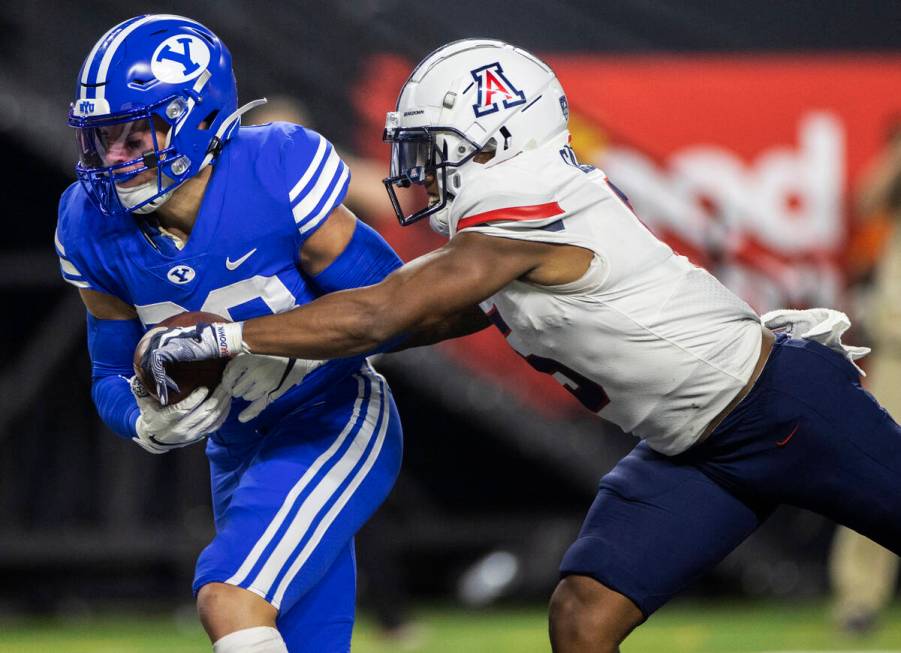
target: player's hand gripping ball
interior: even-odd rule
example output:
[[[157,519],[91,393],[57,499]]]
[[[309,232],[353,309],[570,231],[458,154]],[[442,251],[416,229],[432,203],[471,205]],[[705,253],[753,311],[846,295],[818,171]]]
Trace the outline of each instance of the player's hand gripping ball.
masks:
[[[166,404],[171,405],[179,402],[197,388],[203,386],[212,391],[220,384],[224,370],[228,362],[227,357],[205,360],[169,363],[166,367],[166,372],[177,384],[179,390],[169,390]],[[161,322],[142,337],[135,349],[133,364],[135,373],[147,391],[158,400],[157,385],[152,376],[148,378],[143,369],[141,363],[151,337],[159,328],[188,327],[202,323],[227,322],[230,321],[218,315],[201,311],[179,313]]]

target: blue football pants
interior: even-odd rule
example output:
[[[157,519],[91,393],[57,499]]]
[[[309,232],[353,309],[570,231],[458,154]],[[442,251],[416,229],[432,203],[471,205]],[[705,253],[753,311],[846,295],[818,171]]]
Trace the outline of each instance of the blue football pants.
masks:
[[[216,536],[200,555],[196,569],[194,592],[209,582],[223,582],[253,591],[280,610],[277,624],[292,653],[349,650],[354,615],[355,579],[353,536],[386,497],[398,474],[402,452],[402,433],[398,416],[387,383],[366,365],[361,372],[341,382],[321,404],[287,415],[259,441],[242,445],[211,442],[207,450],[211,468]]]

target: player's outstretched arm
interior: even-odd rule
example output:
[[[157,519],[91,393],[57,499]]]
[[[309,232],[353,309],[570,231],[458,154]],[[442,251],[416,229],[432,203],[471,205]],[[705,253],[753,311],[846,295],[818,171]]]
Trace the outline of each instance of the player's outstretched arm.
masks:
[[[166,372],[166,366],[174,362],[234,356],[241,352],[305,359],[331,359],[375,351],[402,335],[422,333],[433,343],[443,330],[442,323],[466,311],[512,281],[536,269],[547,256],[549,245],[470,233],[459,234],[443,247],[399,268],[377,284],[327,294],[310,303],[288,312],[235,323],[219,323],[161,330],[150,338],[141,363],[147,375],[154,377],[162,403],[166,403],[167,389],[177,387]]]
[[[386,242],[373,230],[360,221],[344,205],[339,205],[330,215],[325,224],[306,241],[300,252],[300,266],[322,293],[332,292],[377,284],[403,264]],[[402,343],[391,350],[396,350],[431,344],[447,339],[467,335],[491,324],[477,306],[470,306],[455,315],[449,316],[426,327],[421,327],[413,334],[408,334]]]
[[[141,364],[147,374],[154,377],[160,397],[165,397],[167,387],[178,388],[166,372],[166,366],[174,362],[236,356],[241,351],[310,360],[336,358],[387,349],[398,337],[424,332],[441,333],[437,326],[485,299],[518,278],[540,285],[550,286],[573,281],[585,273],[594,254],[583,248],[463,232],[455,237],[444,247],[404,265],[377,284],[328,294],[311,303],[288,312],[247,321],[162,330],[150,339]]]
[[[447,340],[466,336],[490,326],[491,322],[484,313],[476,304],[454,315],[450,316],[431,325],[420,327],[406,337],[398,344],[390,348],[389,351],[399,351],[411,348],[430,345]]]
[[[330,294],[289,312],[250,320],[243,324],[243,343],[251,352],[316,359],[334,358],[372,351],[399,335],[431,330],[444,321],[470,308],[516,279],[530,272],[542,262],[547,245],[464,232],[453,238],[448,244],[401,267],[379,284]]]

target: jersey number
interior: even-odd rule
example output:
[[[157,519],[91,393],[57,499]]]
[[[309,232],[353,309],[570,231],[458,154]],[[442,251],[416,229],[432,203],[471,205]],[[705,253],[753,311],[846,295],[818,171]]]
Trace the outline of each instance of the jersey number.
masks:
[[[539,372],[551,375],[584,406],[591,411],[597,413],[611,402],[603,387],[557,361],[532,354],[523,357],[530,365]]]
[[[496,306],[486,307],[486,315],[502,334],[516,353],[525,359],[533,369],[552,376],[585,407],[596,413],[611,402],[603,387],[563,364],[557,361],[534,354],[526,354],[520,351],[510,338],[511,330],[501,316]]]
[[[236,307],[253,300],[260,299],[273,314],[290,310],[296,306],[295,297],[278,277],[257,275],[229,285],[210,291],[200,310],[220,315],[229,320],[233,319],[230,311]],[[154,304],[136,306],[139,317],[145,326],[149,327],[177,314],[188,310],[175,302],[166,301]]]

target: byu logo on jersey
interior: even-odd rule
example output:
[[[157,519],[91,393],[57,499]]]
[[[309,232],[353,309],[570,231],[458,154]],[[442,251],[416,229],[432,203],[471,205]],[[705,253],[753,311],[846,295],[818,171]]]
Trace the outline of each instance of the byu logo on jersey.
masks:
[[[167,272],[167,277],[171,282],[179,285],[183,285],[191,282],[195,278],[196,274],[195,270],[189,266],[185,265],[176,265]]]
[[[526,102],[525,94],[514,86],[506,77],[500,64],[495,62],[471,71],[472,76],[477,84],[477,102],[472,106],[476,117],[481,117],[499,111],[499,100],[505,109],[511,108],[522,104]]]
[[[208,45],[201,38],[190,35],[177,35],[167,39],[159,45],[153,55],[151,62],[151,70],[154,76],[165,83],[179,83],[187,81],[199,76],[208,67],[210,60],[210,51]]]

